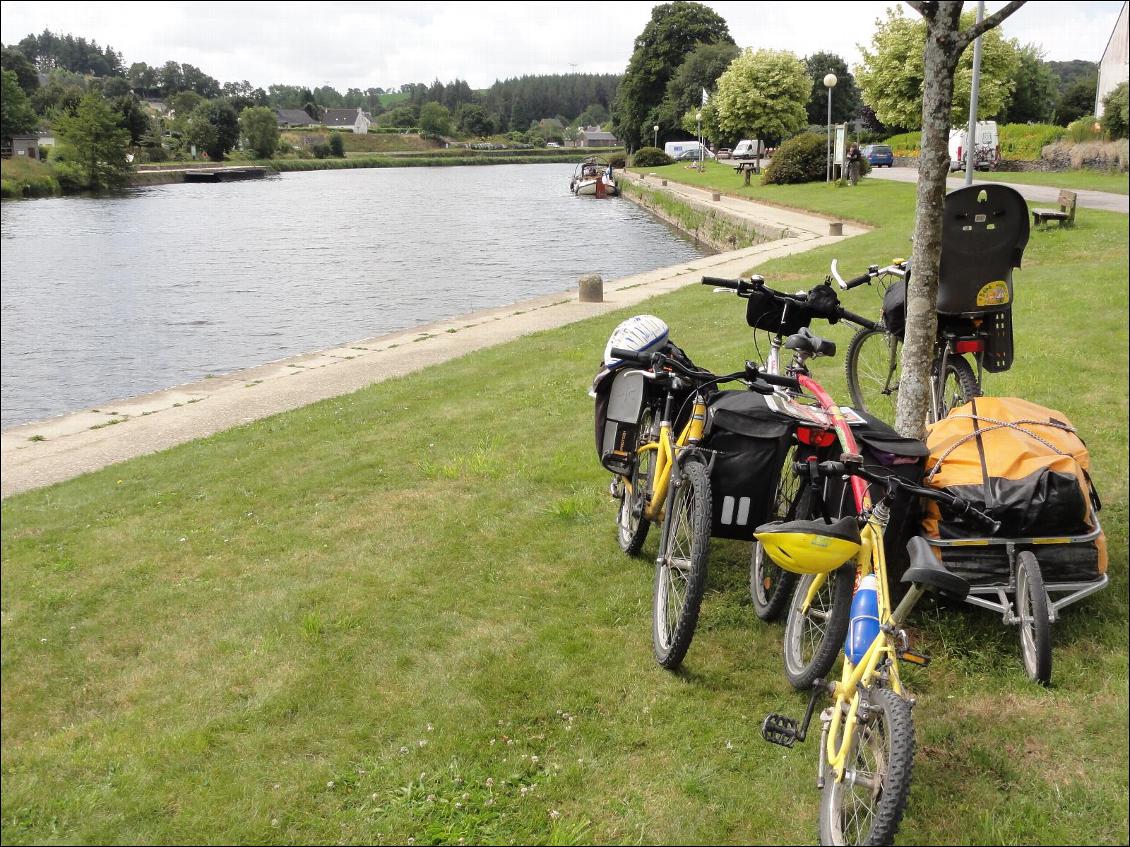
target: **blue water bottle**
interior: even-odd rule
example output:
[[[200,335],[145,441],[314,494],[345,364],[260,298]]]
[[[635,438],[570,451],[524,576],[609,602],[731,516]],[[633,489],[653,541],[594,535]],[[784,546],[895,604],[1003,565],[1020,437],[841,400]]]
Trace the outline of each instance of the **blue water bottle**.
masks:
[[[850,618],[850,627],[844,653],[852,663],[857,664],[862,660],[867,650],[880,632],[880,624],[878,616],[877,579],[874,574],[869,574],[861,580],[852,600]]]

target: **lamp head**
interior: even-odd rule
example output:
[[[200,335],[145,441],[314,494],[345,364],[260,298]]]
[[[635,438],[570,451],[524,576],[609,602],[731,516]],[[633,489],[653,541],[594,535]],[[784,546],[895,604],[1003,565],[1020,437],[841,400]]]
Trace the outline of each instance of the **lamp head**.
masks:
[[[825,75],[823,82],[825,86],[830,89],[836,86],[838,79],[834,73],[829,73]]]

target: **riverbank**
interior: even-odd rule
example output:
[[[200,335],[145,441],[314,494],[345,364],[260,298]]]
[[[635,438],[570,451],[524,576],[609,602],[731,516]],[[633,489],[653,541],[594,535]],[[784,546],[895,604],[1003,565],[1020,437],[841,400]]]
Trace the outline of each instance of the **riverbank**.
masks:
[[[82,411],[5,430],[0,438],[3,469],[0,496],[50,484],[129,458],[148,453],[408,373],[541,330],[560,326],[637,304],[653,296],[698,283],[702,275],[736,276],[768,260],[845,240],[828,235],[824,219],[794,213],[786,237],[607,282],[603,304],[579,303],[574,289],[391,334],[379,336],[130,399],[107,402]],[[747,204],[747,220],[768,229],[783,213],[778,209]],[[851,236],[866,231],[864,227],[847,226],[844,233]]]

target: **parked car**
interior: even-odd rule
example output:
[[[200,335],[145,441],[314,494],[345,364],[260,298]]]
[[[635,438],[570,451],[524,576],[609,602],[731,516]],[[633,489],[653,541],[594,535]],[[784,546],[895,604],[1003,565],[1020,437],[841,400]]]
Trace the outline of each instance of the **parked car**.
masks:
[[[731,158],[732,152],[729,148],[719,148],[715,154],[717,159],[727,159]]]
[[[732,159],[750,159],[757,158],[759,154],[765,156],[765,146],[759,139],[744,139],[739,141],[733,150],[732,155]]]
[[[698,161],[700,158],[700,148],[692,148],[681,151],[672,158],[676,161]],[[701,158],[704,160],[710,160],[715,158],[715,155],[708,149],[704,147],[701,150]]]
[[[886,145],[873,144],[864,146],[861,151],[868,161],[874,167],[883,166],[892,167],[894,162],[894,156],[891,148]]]

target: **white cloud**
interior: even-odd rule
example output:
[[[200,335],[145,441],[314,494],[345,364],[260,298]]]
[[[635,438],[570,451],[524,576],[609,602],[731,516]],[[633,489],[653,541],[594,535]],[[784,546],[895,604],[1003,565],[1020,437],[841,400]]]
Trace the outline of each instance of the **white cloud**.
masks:
[[[222,81],[247,79],[258,85],[281,83],[361,88],[463,78],[476,88],[487,87],[496,79],[527,74],[580,72],[621,73],[654,5],[650,2],[577,2],[567,3],[302,3],[280,2],[236,3],[2,2],[0,37],[6,45],[46,28],[112,45],[128,62],[189,62]],[[869,43],[874,24],[890,3],[884,2],[708,2],[726,21],[740,46],[787,48],[801,55],[824,50],[839,53],[852,65],[860,59],[857,45]],[[1120,7],[1120,1],[1079,3],[1030,2],[1004,24],[1006,35],[1043,45],[1049,59],[1100,59]],[[990,12],[1004,4],[991,1]]]

